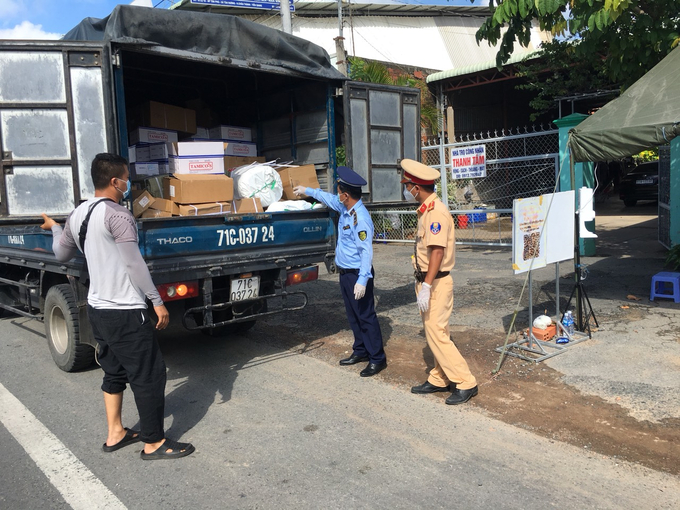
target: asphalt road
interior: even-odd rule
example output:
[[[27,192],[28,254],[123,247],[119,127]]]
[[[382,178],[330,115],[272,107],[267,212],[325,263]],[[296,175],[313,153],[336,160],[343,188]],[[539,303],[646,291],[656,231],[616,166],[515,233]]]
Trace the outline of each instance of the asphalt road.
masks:
[[[125,508],[133,509],[316,508],[462,508],[532,509],[559,508],[680,508],[680,488],[677,478],[540,437],[489,418],[469,406],[447,407],[438,399],[414,395],[379,378],[361,379],[355,372],[302,353],[277,347],[274,328],[256,326],[250,334],[221,341],[176,330],[163,334],[162,345],[168,367],[166,425],[168,436],[194,443],[197,453],[181,460],[149,463],[140,461],[138,444],[107,455],[100,450],[106,434],[98,368],[74,374],[62,373],[52,362],[40,324],[21,318],[0,319],[0,507],[15,510]],[[131,395],[126,395],[124,425],[132,427],[138,422]]]

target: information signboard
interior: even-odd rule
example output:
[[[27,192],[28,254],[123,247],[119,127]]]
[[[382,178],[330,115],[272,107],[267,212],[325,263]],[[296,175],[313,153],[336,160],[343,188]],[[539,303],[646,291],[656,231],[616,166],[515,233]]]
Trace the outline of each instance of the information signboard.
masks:
[[[265,2],[245,0],[190,0],[190,3],[195,4],[210,5],[232,7],[236,7],[252,9],[269,10],[280,10],[280,6],[279,2]],[[292,0],[290,3],[290,11],[294,13],[295,9]]]
[[[486,168],[485,145],[452,148],[450,154],[450,158],[452,170],[452,179],[479,178],[486,177]]]

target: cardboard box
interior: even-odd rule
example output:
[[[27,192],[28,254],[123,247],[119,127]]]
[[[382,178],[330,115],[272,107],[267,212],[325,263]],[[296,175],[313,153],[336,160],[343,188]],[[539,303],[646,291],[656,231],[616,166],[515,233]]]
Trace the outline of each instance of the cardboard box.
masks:
[[[159,143],[178,142],[178,136],[176,131],[147,127],[140,127],[130,132],[129,136],[130,140],[130,145],[133,145],[141,143]]]
[[[252,132],[250,128],[244,127],[221,125],[222,126],[217,126],[210,129],[210,138],[217,139],[237,141],[250,142],[252,141]]]
[[[200,98],[196,98],[185,102],[184,106],[189,109],[196,111],[196,121],[198,126],[213,126],[219,124],[219,119],[215,113],[210,108],[209,104]]]
[[[149,157],[149,161],[167,160],[169,156],[168,143],[155,143],[148,145]]]
[[[278,170],[280,176],[282,180],[283,188],[283,195],[282,199],[287,200],[296,200],[305,198],[296,196],[293,192],[293,188],[297,186],[303,186],[311,188],[321,188],[317,179],[316,169],[314,165],[304,165],[297,167],[290,167]]]
[[[205,127],[197,126],[197,130],[195,134],[190,137],[192,139],[202,139],[206,140],[211,138],[210,133],[210,129]]]
[[[138,217],[151,206],[155,199],[148,191],[144,191],[142,194],[133,201],[133,216]]]
[[[158,163],[152,162],[140,162],[136,163],[133,163],[129,165],[131,180],[140,180],[145,178],[149,176],[159,175],[159,167]]]
[[[236,214],[251,213],[264,212],[260,200],[257,196],[253,198],[237,199],[232,202],[232,212]]]
[[[180,175],[165,176],[163,179],[163,198],[171,200],[179,204],[197,204],[211,202],[224,202],[233,200],[233,179],[223,174],[217,175],[196,175],[178,174]]]
[[[150,160],[149,153],[149,145],[144,143],[133,145],[128,147],[128,159],[129,163],[146,162]]]
[[[224,156],[224,165],[225,173],[228,173],[235,168],[255,162],[260,163],[265,163],[265,157],[250,157],[228,156]]]
[[[187,157],[171,156],[169,160],[169,173],[174,174],[186,174],[190,175],[213,174],[224,174],[224,165],[223,158],[218,156],[213,157],[207,156],[199,156]]]
[[[226,214],[231,212],[231,206],[230,202],[213,202],[209,203],[189,204],[183,205],[179,205],[179,216],[194,216],[218,214]]]
[[[161,198],[156,198],[150,207],[150,209],[169,213],[169,215],[179,215],[179,209],[177,204],[170,200]]]
[[[141,214],[140,218],[152,218],[167,217],[171,217],[174,216],[170,213],[165,211],[153,209],[149,208]]]
[[[194,110],[157,102],[153,101],[149,101],[136,108],[133,108],[128,111],[128,123],[135,127],[139,127],[143,126],[178,131],[189,134],[196,134],[196,114]]]
[[[215,141],[189,141],[167,144],[167,149],[169,157],[169,169],[170,173],[181,174],[211,174],[224,173],[224,165],[222,152],[223,142]]]
[[[166,157],[171,156],[223,156],[223,142],[219,141],[183,141],[185,142],[168,143]],[[160,160],[164,158],[156,158]]]
[[[224,155],[229,156],[234,156],[253,157],[257,156],[257,147],[255,143],[243,142],[224,142]]]

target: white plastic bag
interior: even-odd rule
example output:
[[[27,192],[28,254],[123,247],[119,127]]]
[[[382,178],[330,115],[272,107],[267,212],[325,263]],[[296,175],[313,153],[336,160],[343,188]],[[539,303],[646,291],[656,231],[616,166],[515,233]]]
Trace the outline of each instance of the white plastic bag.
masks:
[[[266,210],[266,212],[298,211],[306,210],[317,209],[325,207],[323,204],[314,202],[316,203],[313,204],[303,200],[290,200],[288,201],[284,201],[276,202],[270,205]]]
[[[283,185],[280,177],[277,171],[269,165],[263,164],[251,164],[236,168],[231,172],[231,176],[234,180],[234,196],[236,199],[256,197],[260,199],[263,208],[265,209],[280,200],[283,194]]]
[[[533,327],[540,330],[544,330],[548,328],[552,323],[552,319],[549,317],[545,315],[541,315],[537,317],[536,317],[533,322]]]

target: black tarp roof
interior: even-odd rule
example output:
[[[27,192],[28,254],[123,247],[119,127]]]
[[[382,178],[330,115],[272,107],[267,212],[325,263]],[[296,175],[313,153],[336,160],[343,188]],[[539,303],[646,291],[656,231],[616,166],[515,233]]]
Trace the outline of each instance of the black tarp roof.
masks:
[[[230,15],[160,9],[126,5],[117,5],[109,16],[103,19],[86,18],[64,36],[62,40],[87,41],[103,41],[132,46],[157,46],[200,54],[226,57],[243,61],[278,67],[318,79],[342,80],[347,79],[332,66],[328,55],[324,49],[304,39]]]

